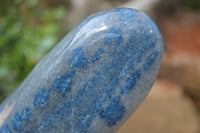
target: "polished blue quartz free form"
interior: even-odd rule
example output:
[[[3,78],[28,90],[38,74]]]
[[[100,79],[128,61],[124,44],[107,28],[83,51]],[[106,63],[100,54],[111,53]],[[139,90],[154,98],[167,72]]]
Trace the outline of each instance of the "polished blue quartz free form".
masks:
[[[159,70],[163,54],[163,41],[158,28],[151,18],[142,12],[127,8],[121,8],[104,11],[90,16],[84,20],[76,27],[38,64],[24,81],[11,96],[6,99],[1,105],[0,110],[0,133],[13,133],[17,132],[26,133],[42,133],[46,132],[51,133],[111,133],[116,131],[134,111],[140,104],[148,93],[154,82]]]

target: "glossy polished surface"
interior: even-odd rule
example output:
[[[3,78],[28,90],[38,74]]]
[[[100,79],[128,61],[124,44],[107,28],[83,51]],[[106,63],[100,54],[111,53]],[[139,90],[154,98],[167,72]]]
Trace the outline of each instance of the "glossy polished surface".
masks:
[[[89,17],[84,20],[61,41],[34,69],[14,93],[1,105],[0,114],[0,133],[27,132],[70,133],[108,133],[115,132],[128,117],[130,116],[143,100],[148,93],[153,84],[159,70],[163,53],[163,43],[161,35],[155,23],[146,14],[132,9],[124,8],[119,8],[98,13]]]

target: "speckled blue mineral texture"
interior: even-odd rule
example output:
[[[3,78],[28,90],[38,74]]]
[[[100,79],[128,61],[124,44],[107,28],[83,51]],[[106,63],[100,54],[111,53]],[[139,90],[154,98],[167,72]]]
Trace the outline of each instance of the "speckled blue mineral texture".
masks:
[[[0,133],[13,133],[17,132],[26,133],[111,133],[116,131],[123,123],[135,110],[140,104],[148,93],[154,82],[159,70],[163,54],[163,41],[158,28],[151,18],[142,12],[126,8],[121,8],[104,11],[90,16],[84,20],[65,37],[34,69],[14,93],[2,103],[0,110]]]

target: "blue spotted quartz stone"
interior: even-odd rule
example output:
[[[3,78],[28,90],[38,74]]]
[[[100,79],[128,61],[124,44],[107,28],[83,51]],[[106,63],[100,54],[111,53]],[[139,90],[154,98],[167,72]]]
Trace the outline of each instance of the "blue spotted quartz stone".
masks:
[[[163,53],[163,41],[158,28],[151,18],[142,12],[127,8],[121,8],[104,11],[90,16],[84,20],[76,27],[38,64],[24,81],[13,94],[2,103],[0,109],[0,133],[14,133],[18,132],[23,133],[111,133],[116,131],[136,109],[145,98],[153,84],[158,73],[162,59]]]

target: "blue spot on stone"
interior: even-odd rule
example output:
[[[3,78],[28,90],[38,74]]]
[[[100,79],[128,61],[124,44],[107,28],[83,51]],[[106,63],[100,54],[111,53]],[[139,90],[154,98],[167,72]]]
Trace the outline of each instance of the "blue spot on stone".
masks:
[[[143,37],[138,37],[136,36],[141,34],[139,33],[138,33],[134,30],[129,30],[128,33],[130,36],[130,38],[127,43],[129,45],[127,46],[132,46],[132,48],[137,48],[135,47],[139,44],[140,46],[142,43],[142,46],[144,42]]]
[[[59,77],[55,79],[51,88],[49,89],[52,90],[54,91],[59,89],[61,80],[62,80],[62,76],[59,76]]]
[[[147,32],[141,33],[142,31],[141,32],[137,32],[134,30],[129,30],[128,33],[130,36],[130,38],[128,44],[134,48],[138,50],[134,52],[136,53],[141,52],[142,52],[142,53],[148,50],[150,50],[154,48],[157,41],[157,39],[153,37],[154,35],[149,33],[149,31]]]
[[[46,114],[48,115],[44,116],[44,120],[40,123],[39,127],[39,131],[42,132],[50,132],[51,128],[55,126],[53,125],[58,118],[58,117],[60,117],[55,114]]]
[[[141,62],[142,60],[142,53],[143,52],[139,51],[133,55],[130,56],[132,56],[129,62],[131,63],[128,63],[128,68],[132,68],[130,69],[134,70],[133,66],[134,66]]]
[[[153,52],[147,59],[145,65],[144,63],[143,71],[148,71],[155,62],[159,54],[159,52],[157,51]]]
[[[117,122],[121,120],[122,119],[125,112],[125,108],[124,106],[120,104],[120,99],[119,97],[115,97],[110,103],[107,108],[100,113],[100,118],[105,120],[108,126],[111,127],[117,124]]]
[[[58,90],[58,92],[61,92],[59,93],[64,94],[68,91],[70,91],[70,87],[73,77],[75,73],[76,72],[72,72],[72,73],[64,75],[65,76],[61,76],[55,79],[55,81],[54,81],[51,89],[54,90]]]
[[[109,69],[113,70],[111,69],[115,68],[116,72],[111,72],[115,75],[118,75],[118,73],[122,67],[123,66],[119,66],[119,64],[122,64],[129,59],[126,60],[125,57],[127,55],[125,55],[127,51],[125,52],[124,53],[124,49],[122,50],[114,50],[114,51],[110,56],[113,58],[111,63],[110,64],[110,68]]]
[[[89,80],[84,84],[82,89],[77,93],[75,98],[73,102],[73,105],[76,106],[78,112],[78,110],[80,110],[85,107],[86,109],[89,108],[91,103],[93,102],[99,97],[96,89],[94,89],[96,86],[97,81],[98,83],[98,78],[95,77]],[[87,100],[90,99],[90,101]],[[83,103],[85,104],[80,104]],[[80,115],[79,112],[78,114]]]
[[[91,121],[94,116],[94,114],[86,114],[86,115],[82,117],[78,126],[76,130],[76,131],[83,132],[85,131],[86,132],[90,125]]]
[[[49,125],[53,125],[56,120],[56,119],[58,115],[59,114],[52,114],[48,116],[46,120],[46,121],[48,124]]]
[[[143,49],[142,50],[144,51],[154,48],[157,40],[155,38],[153,41],[152,37],[153,38],[152,36],[147,34],[147,35],[144,36],[143,39],[145,42],[144,44],[143,42],[143,48],[142,46]]]
[[[74,99],[75,100],[70,100],[70,104],[71,102],[75,111],[73,112],[74,114],[74,119],[77,121],[73,124],[76,125],[77,125],[74,130],[77,132],[87,132],[92,120],[96,115],[100,113],[102,106],[106,99],[108,94],[109,95],[111,95],[111,90],[107,89],[107,87],[105,87],[105,84],[101,84],[101,85],[98,83],[101,82],[101,76],[103,75],[99,74],[102,72],[97,72],[96,76],[89,80],[84,84],[82,89],[77,93]],[[96,89],[94,88],[100,85],[101,86],[103,87],[100,89]],[[107,95],[107,91],[107,90],[109,91]],[[88,100],[89,98],[89,102]]]
[[[111,98],[113,93],[114,88],[115,90],[115,85],[114,84],[110,84],[107,88],[106,93],[108,98]],[[117,83],[118,82],[114,83],[117,84]]]
[[[100,113],[102,106],[103,102],[105,101],[105,97],[103,98],[102,96],[100,99],[95,102],[91,105],[89,110],[87,112],[83,113],[83,115],[78,117],[80,117],[78,124],[78,125],[75,130],[75,131],[80,132],[88,132],[88,129],[94,117],[95,119],[96,115]]]
[[[101,48],[99,48],[96,52],[93,58],[93,62],[95,62],[99,60],[100,59],[103,52],[103,49]]]
[[[141,71],[139,70],[138,70],[129,77],[128,78],[125,83],[125,84],[121,89],[120,93],[123,95],[123,94],[127,94],[136,84],[139,79],[140,79],[141,75]]]
[[[85,58],[83,52],[82,47],[78,47],[80,48],[75,48],[77,49],[73,50],[69,63],[69,65],[72,67],[84,67],[88,62],[87,58]]]
[[[4,124],[6,125],[3,125],[0,131],[2,133],[12,133],[12,132],[8,124]]]
[[[28,121],[31,114],[30,108],[29,107],[25,107],[22,111],[21,116],[22,119]]]
[[[42,119],[44,120],[40,121],[42,122],[37,125],[39,132],[50,132],[53,127],[54,129],[58,125],[54,125],[58,122],[59,122],[64,119],[65,120],[69,120],[71,122],[72,119],[70,119],[71,113],[71,103],[74,102],[70,99],[68,100],[66,101],[68,102],[63,103],[59,103],[53,107],[53,109],[50,113],[46,113]]]
[[[96,108],[98,114],[100,111],[101,111],[103,103],[107,100],[107,96],[105,92],[104,94],[101,94],[101,96],[97,102],[96,103]]]
[[[19,131],[21,130],[21,126],[22,118],[19,114],[18,112],[14,114],[12,118],[11,124],[14,130]]]
[[[121,43],[122,39],[122,33],[121,29],[118,28],[114,26],[110,28],[106,35],[105,39],[104,40],[104,44],[109,45],[113,43],[114,41],[114,45],[115,44],[119,45]]]
[[[34,106],[39,107],[45,107],[48,99],[49,94],[48,90],[44,89],[40,90],[36,95],[34,101]]]
[[[68,102],[61,105],[58,111],[55,111],[55,114],[62,116],[68,114],[68,115],[71,114],[71,105],[73,101],[72,101],[70,98]]]
[[[133,11],[129,9],[127,10],[128,9],[122,10],[121,11],[121,7],[120,9],[116,9],[115,13],[116,12],[120,14],[120,20],[122,25],[125,26],[129,25],[129,24],[133,23],[133,21],[135,17],[135,16],[137,13],[137,11],[133,12]]]

